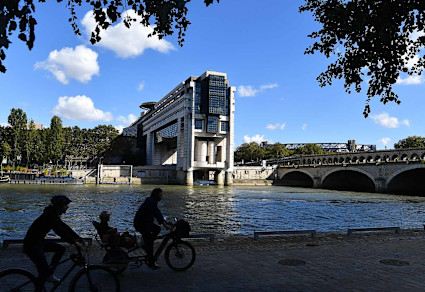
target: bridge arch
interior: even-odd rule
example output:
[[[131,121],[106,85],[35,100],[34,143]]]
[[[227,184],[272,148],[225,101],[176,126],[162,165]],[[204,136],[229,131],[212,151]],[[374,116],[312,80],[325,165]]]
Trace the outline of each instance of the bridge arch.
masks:
[[[352,163],[356,163],[357,165],[358,161],[358,158],[356,156],[352,158]]]
[[[416,161],[420,159],[418,154],[415,153],[411,155],[410,159],[414,161]]]
[[[408,155],[407,154],[403,154],[401,158],[403,161],[409,160],[408,159]]]
[[[351,168],[341,167],[330,171],[323,176],[322,183],[322,188],[330,189],[343,190],[354,191],[371,192],[375,192],[377,188],[374,178],[371,174],[361,169],[355,168]]]
[[[351,163],[351,158],[347,156],[345,159],[346,164],[347,163]]]
[[[373,157],[372,156],[368,156],[366,162],[368,163],[372,163],[373,161]]]
[[[374,159],[375,162],[381,162],[381,157],[380,156],[376,156]]]
[[[391,160],[395,162],[397,162],[399,160],[399,156],[396,154],[392,156]]]
[[[387,192],[396,194],[411,195],[416,195],[425,196],[425,184],[423,181],[423,177],[425,177],[425,165],[421,164],[417,164],[415,165],[411,165],[401,170],[394,172],[388,179]]]
[[[311,174],[306,171],[299,169],[294,169],[284,173],[276,183],[278,185],[288,186],[301,187],[306,187],[313,188],[314,186],[314,180]]]

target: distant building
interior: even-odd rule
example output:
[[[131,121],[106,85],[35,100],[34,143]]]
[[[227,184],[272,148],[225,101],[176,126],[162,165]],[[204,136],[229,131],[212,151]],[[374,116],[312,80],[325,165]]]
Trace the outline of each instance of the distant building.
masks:
[[[234,137],[234,97],[235,87],[230,87],[226,74],[213,71],[206,71],[200,76],[192,76],[177,86],[158,102],[144,102],[140,107],[146,110],[131,126],[123,130],[123,135],[134,135],[135,127],[137,131],[137,137],[145,162],[145,166],[174,166],[177,173],[177,179],[180,183],[191,185],[197,180],[209,180],[212,176],[218,184],[232,184]]]
[[[43,124],[41,123],[34,123],[35,129],[36,130],[42,130],[43,128]],[[30,128],[31,123],[27,123],[26,126],[27,129],[31,129]]]
[[[376,145],[372,144],[356,144],[355,140],[348,140],[347,143],[290,143],[281,143],[289,150],[295,150],[304,146],[308,144],[315,144],[321,147],[324,151],[329,152],[348,152],[367,151],[371,151],[376,150]],[[267,141],[261,142],[261,146],[266,148],[272,145],[267,143]]]

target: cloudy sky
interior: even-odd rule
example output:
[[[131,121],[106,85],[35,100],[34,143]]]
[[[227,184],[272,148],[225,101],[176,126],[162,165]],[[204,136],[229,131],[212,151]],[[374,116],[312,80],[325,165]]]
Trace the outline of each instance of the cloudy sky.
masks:
[[[86,8],[77,9],[82,36],[75,36],[68,22],[69,12],[63,3],[36,3],[37,19],[35,47],[29,52],[23,43],[13,38],[5,63],[8,70],[6,74],[0,74],[0,124],[5,125],[11,108],[21,108],[36,122],[48,126],[52,115],[59,115],[66,125],[92,128],[99,124],[111,124],[120,129],[128,125],[140,115],[139,105],[144,102],[159,100],[179,83],[192,75],[197,76],[210,69],[227,73],[231,84],[236,87],[235,140],[236,146],[249,141],[290,142],[344,142],[351,138],[362,144],[376,144],[380,150],[386,146],[390,148],[399,140],[412,135],[425,135],[425,121],[423,117],[424,99],[424,78],[419,76],[400,79],[395,89],[402,99],[401,105],[392,104],[382,105],[377,97],[371,102],[372,112],[369,118],[365,119],[362,114],[365,101],[365,93],[345,94],[342,81],[337,81],[330,87],[320,88],[315,78],[325,69],[329,61],[319,54],[304,56],[304,49],[313,43],[307,35],[318,28],[309,14],[298,14],[300,0],[292,1],[270,0],[264,3],[252,0],[224,0],[207,8],[198,0],[190,4],[188,17],[192,24],[189,28],[184,46],[179,48],[175,36],[162,40],[147,37],[152,28],[136,27],[127,30],[121,22],[103,33],[101,42],[93,47],[89,42],[89,33],[93,27],[93,18]]]

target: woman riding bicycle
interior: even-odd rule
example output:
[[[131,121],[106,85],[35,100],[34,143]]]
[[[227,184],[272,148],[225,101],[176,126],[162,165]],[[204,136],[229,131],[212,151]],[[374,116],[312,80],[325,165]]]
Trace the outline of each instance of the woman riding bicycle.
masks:
[[[51,197],[51,204],[45,208],[43,212],[32,224],[29,228],[24,239],[24,243],[23,252],[35,263],[39,276],[38,274],[39,287],[44,287],[45,281],[56,282],[60,280],[54,276],[54,272],[66,249],[61,245],[45,238],[48,233],[52,230],[64,241],[82,248],[85,242],[66,224],[60,219],[60,216],[65,213],[71,200],[68,197],[61,195]],[[44,252],[55,252],[49,265],[46,259]],[[40,288],[36,291],[41,291],[41,288]]]

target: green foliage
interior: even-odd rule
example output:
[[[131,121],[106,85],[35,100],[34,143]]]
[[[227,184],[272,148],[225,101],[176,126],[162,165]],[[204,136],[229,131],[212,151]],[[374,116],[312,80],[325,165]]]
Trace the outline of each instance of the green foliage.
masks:
[[[425,148],[425,137],[417,136],[410,136],[406,138],[398,141],[398,142],[394,144],[394,148],[396,149],[413,148]]]
[[[252,143],[245,143],[236,148],[235,154],[235,161],[240,161],[244,160],[245,162],[252,161],[257,161],[263,159],[265,156],[265,149],[255,142],[250,142]]]
[[[266,159],[276,159],[286,157],[292,155],[293,152],[287,149],[286,148],[283,144],[279,143],[276,143],[272,145],[267,147],[265,151],[266,157]]]
[[[8,117],[8,122],[11,127],[11,139],[12,143],[11,145],[12,149],[12,153],[11,153],[14,163],[16,163],[18,156],[22,154],[24,147],[26,139],[26,130],[27,118],[26,114],[22,109],[18,109],[12,108],[9,116]]]
[[[42,169],[41,165],[45,165],[51,161],[55,164],[62,162],[68,157],[82,157],[92,160],[98,157],[111,148],[111,144],[118,136],[118,131],[111,125],[100,125],[92,129],[81,129],[75,126],[71,128],[62,126],[62,120],[55,115],[51,120],[50,128],[46,129],[36,130],[34,122],[31,120],[27,130],[26,115],[21,109],[12,109],[11,114],[8,119],[11,127],[0,127],[0,157],[5,156],[16,160],[16,155],[21,155],[22,159],[20,164],[28,167],[36,164],[40,165],[40,171]],[[12,142],[18,146],[14,149],[11,145]]]
[[[6,158],[10,157],[11,151],[12,150],[9,144],[5,141],[1,144],[0,151],[0,158],[1,160],[3,156],[8,157]]]
[[[315,39],[315,43],[306,50],[305,54],[314,54],[317,50],[328,58],[332,56],[335,61],[328,66],[327,70],[319,75],[317,79],[321,86],[330,85],[334,79],[345,79],[344,88],[350,93],[353,86],[357,92],[361,91],[362,82],[367,81],[368,85],[366,106],[363,113],[366,118],[370,112],[369,101],[375,96],[379,96],[384,104],[390,101],[400,103],[398,95],[393,92],[393,87],[402,72],[412,75],[419,74],[424,70],[425,58],[417,54],[425,44],[425,35],[415,39],[411,38],[412,34],[425,29],[425,6],[423,0],[399,0],[387,1],[365,0],[337,0],[329,1],[305,0],[304,5],[300,7],[300,12],[307,11],[311,12],[315,20],[322,25],[321,29],[309,35],[310,38]],[[407,63],[415,57],[419,56],[419,61],[412,67]]]
[[[126,13],[122,15],[124,11],[130,10],[142,17],[141,24],[147,27],[152,24],[154,29],[151,35],[157,35],[160,39],[166,36],[173,34],[175,29],[178,33],[178,41],[181,46],[184,41],[185,33],[190,22],[186,17],[188,10],[187,5],[191,0],[157,1],[143,0],[139,1],[129,0],[120,1],[110,0],[69,0],[64,2],[70,12],[69,21],[76,35],[81,35],[79,28],[77,24],[76,6],[91,6],[96,24],[95,30],[91,33],[90,43],[94,44],[101,41],[100,32],[118,21],[123,15],[123,20],[126,27],[130,28],[131,24],[138,21]],[[11,42],[9,38],[14,32],[18,33],[18,38],[26,44],[30,51],[34,45],[35,35],[35,26],[37,22],[35,18],[35,0],[7,0],[5,4],[0,5],[1,9],[0,34],[0,72],[6,73],[6,69],[2,62],[6,57],[4,49],[8,49]],[[205,5],[208,6],[214,2],[214,0],[204,0]],[[63,0],[55,0],[59,3]],[[43,0],[39,0],[39,2],[46,2]]]
[[[48,153],[53,162],[56,163],[63,157],[63,153],[62,150],[64,146],[65,141],[64,137],[63,132],[62,120],[58,117],[57,116],[53,116],[52,118],[48,135]]]
[[[315,144],[306,144],[306,145],[295,150],[295,153],[305,155],[317,155],[326,153],[324,151],[319,145]]]
[[[9,165],[7,165],[4,169],[7,171],[12,171],[13,169],[13,167]]]

